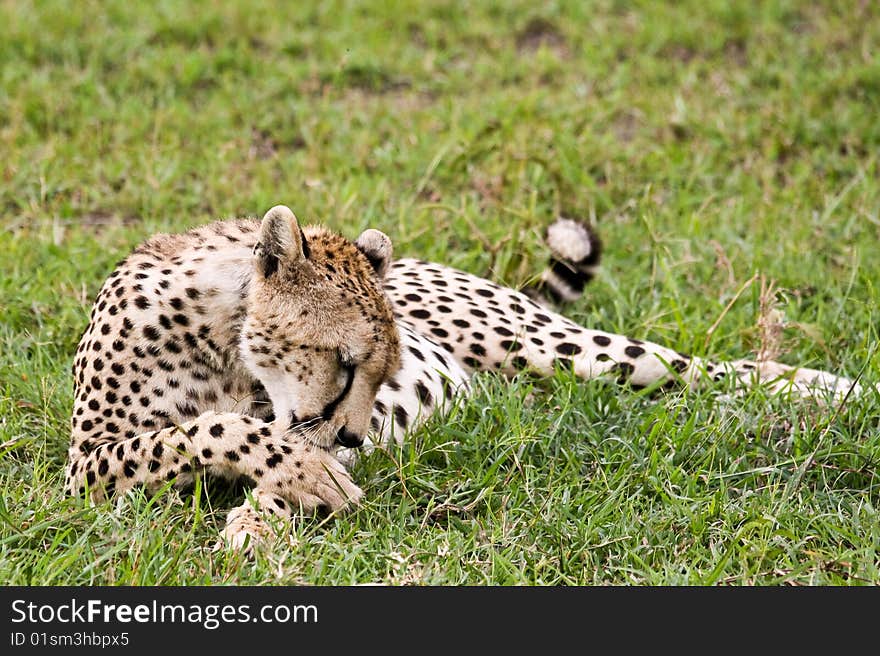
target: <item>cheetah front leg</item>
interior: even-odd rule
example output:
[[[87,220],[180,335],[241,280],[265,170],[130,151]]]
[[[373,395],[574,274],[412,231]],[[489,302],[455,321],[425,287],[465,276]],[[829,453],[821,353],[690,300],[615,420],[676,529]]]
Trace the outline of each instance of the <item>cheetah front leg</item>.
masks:
[[[88,453],[81,453],[75,444],[71,449],[66,484],[69,493],[87,494],[96,501],[139,485],[154,491],[170,480],[181,486],[189,485],[196,470],[227,479],[247,478],[255,482],[253,496],[260,510],[289,518],[294,510],[311,511],[321,506],[336,511],[360,500],[362,493],[343,466],[330,453],[315,446],[276,422],[265,422],[238,414],[209,412],[183,424],[112,443],[100,444]],[[259,539],[268,533],[268,528],[253,507],[247,503],[231,512],[224,535],[235,546],[241,546],[247,534]]]
[[[656,344],[582,327],[560,315],[540,306],[523,294],[469,274],[442,266],[414,260],[402,260],[395,263],[386,281],[386,289],[402,319],[421,333],[430,336],[468,368],[513,373],[526,368],[549,376],[557,366],[570,367],[582,378],[612,377],[641,387],[679,380],[690,386],[702,380],[733,376],[742,387],[761,383],[774,393],[787,393],[824,400],[830,396],[838,401],[851,391],[858,392],[860,387],[851,380],[818,370],[792,367],[772,361],[719,363],[688,356]]]

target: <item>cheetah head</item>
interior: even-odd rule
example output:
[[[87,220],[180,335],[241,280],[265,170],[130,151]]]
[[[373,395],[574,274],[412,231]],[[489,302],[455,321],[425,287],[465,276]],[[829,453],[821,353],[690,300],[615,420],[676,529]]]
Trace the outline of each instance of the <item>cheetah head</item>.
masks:
[[[253,375],[262,383],[271,399],[276,420],[289,421],[292,429],[301,432],[319,446],[329,449],[336,443],[349,447],[361,445],[368,430],[373,404],[380,385],[398,371],[400,355],[399,337],[390,304],[382,288],[382,278],[390,262],[392,247],[389,237],[376,230],[366,230],[354,243],[321,227],[300,227],[291,209],[278,205],[264,214],[254,252],[254,271],[240,343],[241,356]]]

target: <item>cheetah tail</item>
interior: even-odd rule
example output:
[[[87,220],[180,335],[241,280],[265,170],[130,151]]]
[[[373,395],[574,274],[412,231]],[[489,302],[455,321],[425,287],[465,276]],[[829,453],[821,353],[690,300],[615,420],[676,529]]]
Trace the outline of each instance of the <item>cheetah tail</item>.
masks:
[[[602,244],[593,226],[579,220],[560,218],[547,228],[545,239],[551,253],[548,265],[534,284],[527,287],[522,291],[537,301],[556,306],[577,301],[582,295],[586,284],[592,280],[600,264]]]

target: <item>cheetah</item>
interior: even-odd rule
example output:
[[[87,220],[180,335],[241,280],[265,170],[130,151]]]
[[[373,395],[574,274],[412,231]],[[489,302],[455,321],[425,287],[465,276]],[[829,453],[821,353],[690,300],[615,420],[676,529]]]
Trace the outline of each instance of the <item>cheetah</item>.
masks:
[[[301,226],[290,208],[276,205],[261,218],[220,221],[180,234],[155,236],[138,246],[111,274],[99,292],[75,356],[72,428],[65,488],[98,501],[138,485],[154,491],[164,485],[189,486],[197,473],[248,482],[250,498],[229,512],[221,539],[234,547],[248,546],[270,535],[273,516],[289,522],[297,513],[323,508],[338,512],[358,503],[363,494],[346,468],[357,449],[400,440],[467,394],[473,371],[492,371],[509,376],[524,371],[549,376],[562,366],[584,380],[603,377],[637,386],[691,385],[727,376],[743,387],[760,383],[773,392],[839,399],[860,387],[855,382],[825,372],[766,361],[712,362],[648,342],[580,326],[552,310],[553,305],[578,298],[598,266],[602,243],[578,221],[563,220],[551,225],[546,238],[554,257],[533,288],[518,291],[453,268],[416,259],[393,260],[391,239],[372,228],[351,241],[320,226]]]

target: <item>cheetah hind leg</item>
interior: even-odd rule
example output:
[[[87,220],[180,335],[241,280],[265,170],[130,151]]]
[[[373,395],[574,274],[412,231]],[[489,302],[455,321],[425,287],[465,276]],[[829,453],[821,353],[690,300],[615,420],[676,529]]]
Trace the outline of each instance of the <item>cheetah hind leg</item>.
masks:
[[[502,340],[498,350],[507,350],[501,356],[509,369],[531,368],[549,374],[556,366],[573,367],[575,374],[584,379],[609,378],[641,387],[663,384],[674,385],[679,380],[690,387],[731,377],[739,393],[758,384],[774,394],[815,399],[820,402],[838,403],[849,394],[861,392],[861,386],[852,380],[819,370],[795,367],[772,361],[748,361],[716,362],[683,354],[657,344],[601,331],[586,329],[561,316],[547,310],[536,310],[530,321],[527,316],[514,339]],[[535,345],[533,337],[537,337],[542,346]]]
[[[509,374],[526,369],[550,376],[557,366],[572,367],[576,375],[585,379],[608,377],[638,386],[649,386],[682,380],[689,385],[730,375],[742,390],[759,383],[773,392],[840,402],[851,391],[858,392],[861,388],[851,380],[818,370],[792,367],[772,361],[756,362],[742,361],[719,363],[685,355],[660,345],[583,327],[533,301],[524,294],[461,271],[415,260],[404,260],[394,264],[390,281],[386,286],[392,299],[404,314],[404,320],[421,334],[437,336],[442,346],[470,369],[500,371]],[[442,303],[422,294],[421,304],[412,309],[406,294],[417,291],[420,286],[435,285]],[[431,323],[432,318],[445,315],[457,318],[438,327]]]

